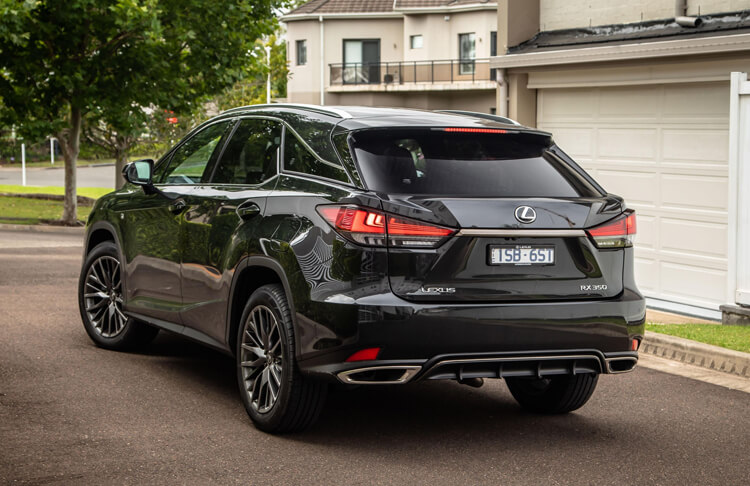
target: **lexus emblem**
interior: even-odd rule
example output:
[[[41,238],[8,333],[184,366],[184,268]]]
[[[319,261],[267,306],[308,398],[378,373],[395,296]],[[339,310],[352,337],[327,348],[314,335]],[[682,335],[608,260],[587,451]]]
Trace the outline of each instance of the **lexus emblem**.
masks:
[[[518,206],[515,211],[515,218],[520,222],[525,224],[529,224],[535,221],[537,216],[535,211],[532,207],[526,206]]]

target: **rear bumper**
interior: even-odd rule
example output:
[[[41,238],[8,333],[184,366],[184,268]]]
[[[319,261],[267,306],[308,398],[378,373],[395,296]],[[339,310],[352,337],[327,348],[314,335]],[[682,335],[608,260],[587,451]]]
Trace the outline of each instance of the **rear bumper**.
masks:
[[[439,356],[419,364],[412,362],[408,364],[396,362],[385,363],[377,361],[350,365],[344,370],[335,371],[340,367],[332,366],[332,372],[343,384],[403,384],[411,381],[428,380],[463,380],[473,378],[504,378],[515,377],[548,378],[553,376],[602,373],[617,374],[632,371],[638,362],[638,352],[629,352],[604,354],[594,350],[581,350],[575,351],[566,350],[538,353],[508,353],[493,355],[477,355]]]
[[[637,352],[632,351],[632,340],[644,337],[645,300],[638,292],[626,289],[619,297],[600,301],[557,302],[512,304],[427,305],[408,302],[392,294],[383,294],[361,298],[351,303],[319,303],[318,315],[328,315],[328,322],[316,321],[315,329],[317,346],[297,358],[302,373],[334,381],[359,383],[366,374],[359,373],[366,368],[379,368],[368,373],[383,376],[376,381],[400,383],[425,379],[457,379],[473,377],[540,376],[585,372],[608,373],[630,371],[637,360]],[[345,360],[356,351],[373,347],[381,348],[378,360],[350,363]]]

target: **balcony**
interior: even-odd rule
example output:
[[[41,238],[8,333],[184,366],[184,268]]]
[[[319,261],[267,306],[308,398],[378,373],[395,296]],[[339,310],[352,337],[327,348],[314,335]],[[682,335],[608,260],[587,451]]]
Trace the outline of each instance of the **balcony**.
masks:
[[[326,91],[333,92],[372,91],[439,91],[462,90],[496,89],[495,72],[489,66],[489,58],[462,60],[458,59],[448,60],[390,62],[370,63],[342,63],[330,64],[330,85]]]

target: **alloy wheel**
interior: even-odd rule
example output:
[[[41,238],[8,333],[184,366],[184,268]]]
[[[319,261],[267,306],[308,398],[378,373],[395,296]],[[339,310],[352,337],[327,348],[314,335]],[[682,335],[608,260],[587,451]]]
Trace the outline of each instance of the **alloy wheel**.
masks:
[[[96,332],[104,338],[114,338],[123,331],[127,322],[127,318],[122,311],[122,285],[119,261],[115,257],[105,255],[95,260],[89,268],[85,276],[84,303],[87,316]]]
[[[259,304],[253,309],[245,323],[242,335],[241,350],[241,360],[242,374],[245,390],[249,395],[251,406],[260,413],[267,413],[272,409],[278,399],[282,381],[283,360],[282,349],[282,339],[278,322],[270,308]]]

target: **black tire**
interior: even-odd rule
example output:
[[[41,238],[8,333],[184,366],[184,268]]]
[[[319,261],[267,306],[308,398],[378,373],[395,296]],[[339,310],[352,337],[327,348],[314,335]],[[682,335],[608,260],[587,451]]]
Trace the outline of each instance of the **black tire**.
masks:
[[[122,297],[121,264],[117,246],[111,242],[103,242],[95,247],[86,257],[79,279],[78,294],[79,310],[86,332],[95,344],[103,348],[118,350],[130,350],[144,346],[153,340],[158,333],[158,329],[126,316],[122,312]]]
[[[523,408],[534,413],[551,414],[561,414],[570,412],[578,409],[584,405],[592,395],[598,381],[598,374],[582,374],[538,379],[522,378],[506,378],[506,383],[512,395]]]
[[[236,366],[239,389],[246,411],[258,429],[268,432],[279,433],[300,431],[310,426],[317,419],[323,406],[327,389],[327,384],[305,378],[299,371],[296,364],[294,331],[290,309],[282,286],[274,284],[261,287],[250,296],[243,312],[238,330],[236,356]]]

